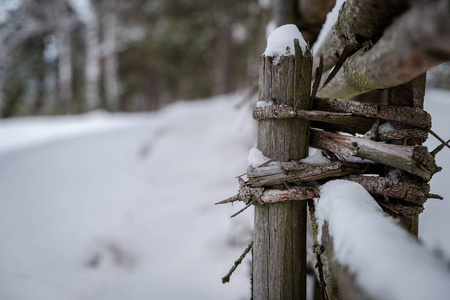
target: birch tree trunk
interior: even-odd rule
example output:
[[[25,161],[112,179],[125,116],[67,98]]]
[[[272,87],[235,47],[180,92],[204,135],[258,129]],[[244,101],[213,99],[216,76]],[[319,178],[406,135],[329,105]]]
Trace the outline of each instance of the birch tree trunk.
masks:
[[[69,113],[72,94],[72,72],[71,57],[70,32],[70,18],[68,10],[68,5],[66,0],[57,0],[56,11],[57,26],[56,35],[58,46],[59,57],[58,60],[58,100],[61,113],[65,114]]]
[[[116,0],[104,0],[103,2],[105,14],[103,22],[103,30],[104,38],[103,47],[105,63],[105,91],[106,101],[110,109],[116,110],[119,108],[119,104],[120,82],[118,77],[116,51]]]
[[[86,47],[85,70],[85,99],[87,107],[90,110],[99,107],[101,103],[99,93],[99,66],[100,54],[99,31],[99,22],[95,6],[89,0],[89,9],[86,18],[86,28],[85,43]]]

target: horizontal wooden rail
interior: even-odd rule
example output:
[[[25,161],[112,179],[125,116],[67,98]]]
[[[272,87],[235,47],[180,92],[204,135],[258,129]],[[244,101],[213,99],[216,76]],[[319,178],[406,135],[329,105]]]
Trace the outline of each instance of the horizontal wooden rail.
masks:
[[[284,183],[303,182],[344,176],[354,174],[361,174],[363,173],[374,174],[380,171],[383,167],[379,165],[351,163],[341,161],[333,162],[326,164],[313,164],[294,161],[284,162],[269,165],[269,166],[254,168],[250,166],[247,170],[247,175],[250,185],[254,187],[270,186]]]
[[[383,105],[379,104],[365,103],[350,100],[328,99],[316,98],[314,102],[314,111],[298,110],[290,106],[279,104],[280,105],[273,104],[255,108],[253,115],[254,119],[258,120],[275,118],[280,119],[299,118],[307,120],[330,124],[339,125],[342,130],[335,129],[337,131],[343,131],[351,133],[366,133],[371,127],[376,119],[380,119],[390,121],[400,122],[410,126],[426,130],[431,128],[431,116],[425,111],[419,108],[404,106]]]
[[[374,41],[381,35],[383,31],[392,21],[397,16],[406,10],[409,6],[411,0],[347,0],[341,10],[336,23],[330,32],[322,45],[314,55],[314,70],[318,66],[321,55],[324,61],[324,70],[328,70],[336,64],[345,47],[350,47],[354,50],[361,47],[364,42],[372,40]]]
[[[441,170],[436,164],[434,159],[428,151],[426,147],[422,146],[410,146],[386,144],[380,143],[366,139],[350,136],[346,136],[312,129],[310,143],[311,147],[328,150],[341,156],[357,156],[361,158],[367,159],[411,173],[420,177],[427,182],[431,179],[432,175]]]
[[[401,16],[390,26],[385,30],[381,38],[368,50],[362,48],[347,59],[332,81],[318,93],[319,97],[347,99],[371,90],[393,87],[408,82],[426,71],[426,70],[450,59],[450,2],[445,0],[425,2],[421,5],[417,5]]]
[[[431,117],[427,112],[422,109],[414,107],[388,105],[368,103],[363,103],[351,100],[329,99],[316,98],[314,104],[314,109],[333,112],[350,113],[354,115],[392,121],[400,122],[413,127],[423,129],[427,129],[431,128]]]

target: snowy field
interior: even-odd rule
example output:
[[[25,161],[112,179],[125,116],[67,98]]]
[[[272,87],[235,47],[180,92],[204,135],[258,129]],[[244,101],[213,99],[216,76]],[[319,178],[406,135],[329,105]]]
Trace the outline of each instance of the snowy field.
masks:
[[[229,284],[222,285],[221,280],[251,239],[252,214],[251,209],[231,220],[229,216],[243,206],[214,206],[213,203],[235,194],[237,190],[236,176],[245,172],[248,152],[255,144],[256,129],[249,106],[238,110],[234,107],[243,99],[242,93],[193,102],[179,102],[153,114],[113,114],[95,112],[80,116],[19,118],[0,121],[0,241],[0,299],[10,300],[119,299],[249,299],[249,259],[233,275]],[[437,157],[437,163],[445,169],[432,178],[432,192],[444,195],[445,201],[429,200],[420,219],[420,237],[429,251],[441,250],[445,258],[450,260],[450,193],[448,189],[450,169],[450,149],[444,149]],[[426,108],[433,117],[433,130],[448,140],[450,93],[429,89],[426,96]],[[426,144],[432,149],[440,143],[431,136]]]

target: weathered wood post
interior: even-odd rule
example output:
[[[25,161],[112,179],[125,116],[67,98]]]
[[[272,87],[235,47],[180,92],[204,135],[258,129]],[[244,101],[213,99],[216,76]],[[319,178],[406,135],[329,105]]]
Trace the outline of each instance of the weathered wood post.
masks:
[[[307,216],[306,201],[287,202],[255,206],[253,260],[253,296],[255,300],[268,299],[306,299],[306,222]],[[310,93],[312,58],[309,46],[304,47],[303,52],[297,38],[294,43],[294,49],[290,49],[274,63],[274,57],[263,55],[260,60],[259,101],[271,101],[275,104],[283,104],[310,111],[312,104]],[[298,119],[265,119],[259,121],[257,148],[267,157],[280,161],[297,160],[308,156],[309,126],[309,121]]]
[[[409,106],[423,109],[426,83],[426,72],[418,77],[404,84],[388,89],[388,104],[392,105]],[[416,213],[410,216],[401,216],[400,219],[401,225],[408,231],[418,237],[419,219],[419,214]],[[424,141],[416,138],[414,139],[407,139],[395,140],[391,143],[403,145],[421,145]],[[392,126],[397,130],[413,128],[400,122],[392,122]]]

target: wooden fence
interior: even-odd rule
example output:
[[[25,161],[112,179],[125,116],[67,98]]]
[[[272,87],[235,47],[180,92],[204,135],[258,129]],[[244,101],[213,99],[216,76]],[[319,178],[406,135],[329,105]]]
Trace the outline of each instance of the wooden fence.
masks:
[[[307,261],[307,235],[311,247],[314,229],[307,234],[307,203],[314,209],[312,198],[320,197],[320,189],[310,181],[322,183],[338,178],[358,183],[368,191],[386,212],[398,219],[403,227],[414,235],[418,235],[418,216],[428,198],[441,198],[430,193],[429,180],[440,170],[433,157],[442,147],[432,152],[421,144],[431,131],[431,117],[423,108],[426,70],[450,58],[450,4],[448,0],[432,1],[402,1],[348,0],[340,11],[338,20],[322,48],[312,57],[310,50],[301,51],[299,41],[295,39],[295,55],[283,55],[276,64],[273,57],[262,55],[260,65],[259,100],[266,105],[257,105],[253,114],[259,125],[257,148],[272,162],[247,169],[247,181],[241,180],[239,194],[221,203],[239,200],[255,207],[253,252],[252,295],[254,299],[306,299],[306,269],[315,269],[322,288],[322,298],[339,299],[372,299],[371,295],[357,284],[356,275],[334,257],[332,237],[324,230],[323,249],[316,242]],[[388,99],[386,104],[362,103],[347,99],[365,92],[387,88]],[[317,164],[300,161],[308,154],[308,146],[320,149],[330,162],[326,164]],[[320,81],[320,74],[334,67],[332,80],[316,94]],[[380,133],[379,126],[388,121],[394,130]],[[315,83],[311,91],[313,65],[317,69]],[[362,161],[354,162],[347,157],[359,157]],[[397,176],[387,176],[396,169]],[[365,137],[351,135],[368,133]],[[312,225],[318,227],[313,216]]]

